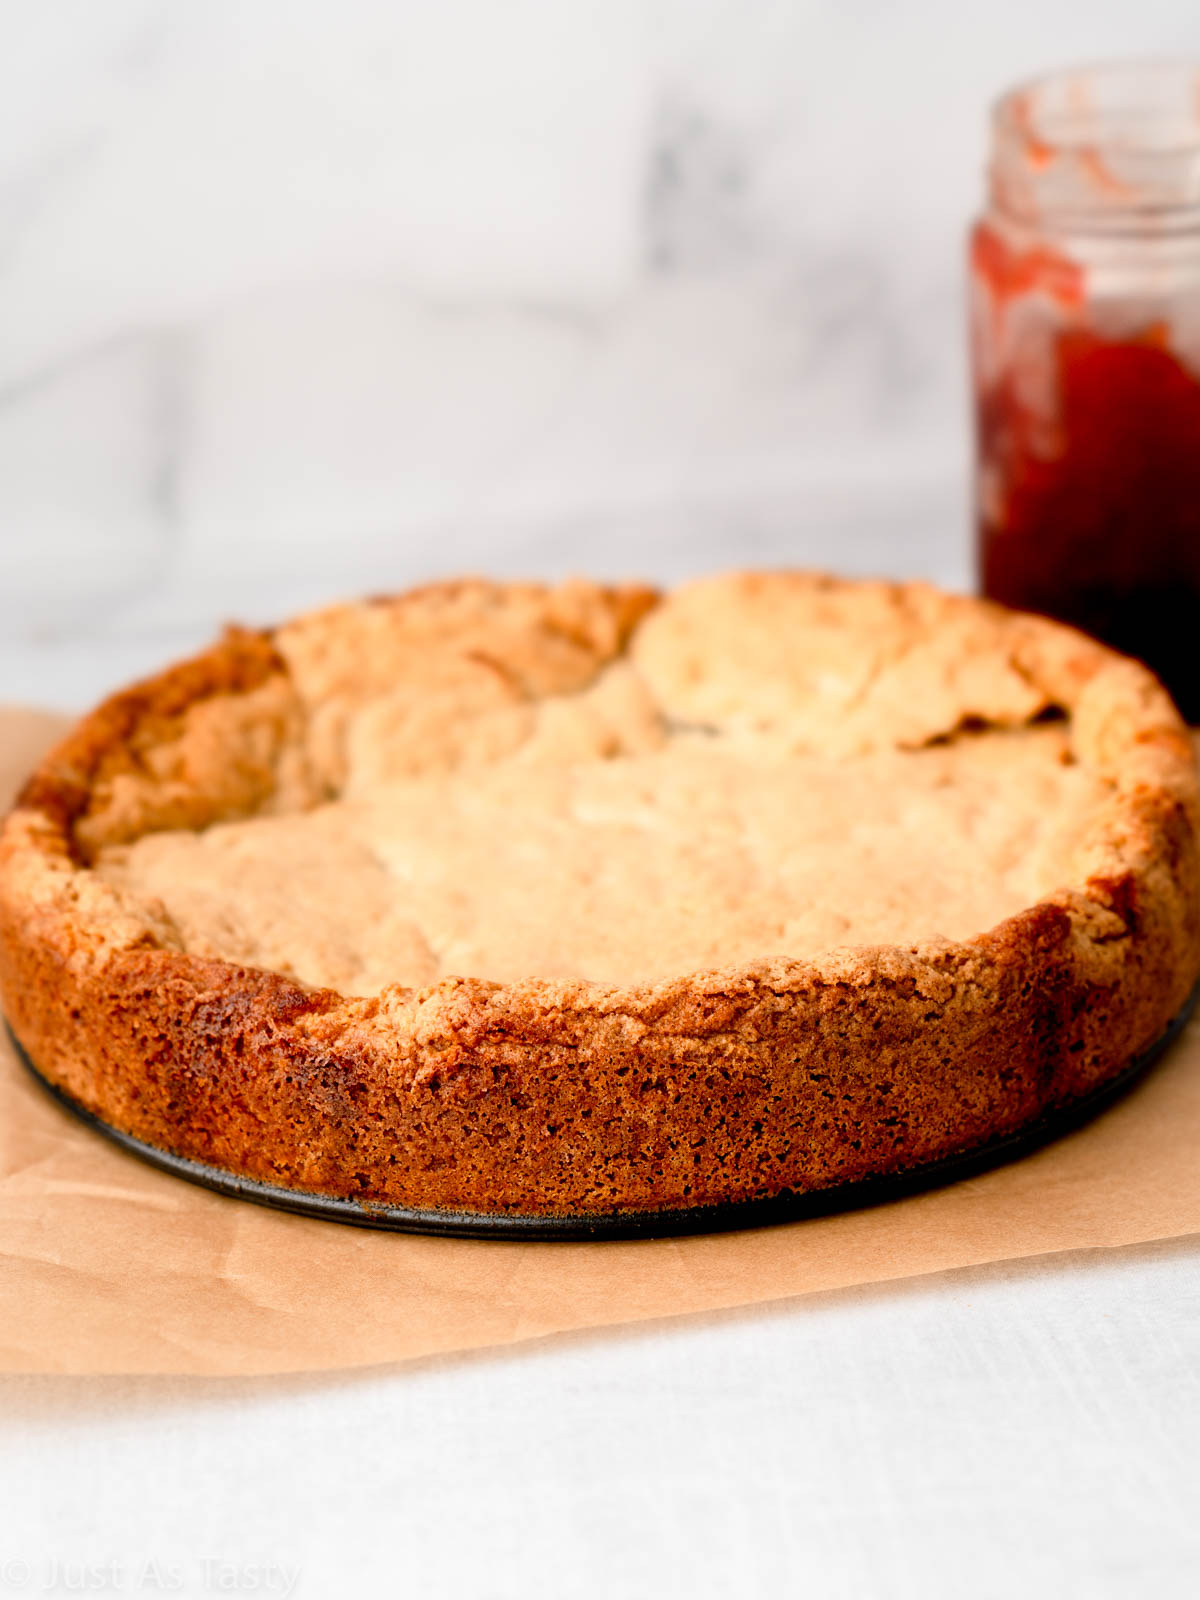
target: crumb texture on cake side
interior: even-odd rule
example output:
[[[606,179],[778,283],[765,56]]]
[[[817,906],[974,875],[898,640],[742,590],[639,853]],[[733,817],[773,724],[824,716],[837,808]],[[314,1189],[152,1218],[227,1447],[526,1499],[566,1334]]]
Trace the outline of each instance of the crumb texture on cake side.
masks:
[[[639,586],[450,583],[307,615],[267,633],[232,629],[213,649],[105,702],[31,776],[0,834],[0,999],[17,1035],[43,1074],[101,1119],[149,1143],[269,1183],[408,1207],[481,1212],[599,1214],[755,1198],[900,1171],[1009,1133],[1109,1080],[1163,1033],[1200,970],[1200,806],[1192,744],[1169,699],[1148,671],[1063,627],[917,584],[850,583],[808,574],[742,574],[694,582],[664,597]]]

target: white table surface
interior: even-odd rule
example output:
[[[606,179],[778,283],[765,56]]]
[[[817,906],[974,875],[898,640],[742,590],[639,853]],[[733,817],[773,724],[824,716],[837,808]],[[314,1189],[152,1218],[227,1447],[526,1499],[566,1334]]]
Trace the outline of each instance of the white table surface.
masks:
[[[1192,1597],[1200,1593],[1200,1238],[1129,1250],[1049,1257],[786,1302],[770,1308],[684,1319],[358,1373],[251,1380],[0,1378],[0,1594],[293,1594],[318,1600],[385,1595],[424,1600],[569,1600],[613,1596],[777,1596],[792,1600],[991,1597]],[[195,641],[181,633],[171,640],[129,638],[0,650],[0,697],[77,705]]]

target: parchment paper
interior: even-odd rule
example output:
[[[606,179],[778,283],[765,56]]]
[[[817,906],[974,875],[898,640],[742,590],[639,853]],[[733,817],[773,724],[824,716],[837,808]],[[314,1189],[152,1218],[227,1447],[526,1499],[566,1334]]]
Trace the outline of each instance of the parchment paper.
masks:
[[[1113,1247],[1200,1231],[1200,1024],[1194,1021],[1160,1064],[1121,1102],[1090,1125],[1016,1164],[942,1190],[867,1210],[749,1232],[677,1240],[576,1244],[478,1242],[375,1233],[286,1215],[212,1194],[148,1167],[79,1125],[34,1083],[5,1044],[0,1049],[0,1370],[69,1373],[247,1374],[350,1367],[516,1341],[562,1331],[728,1307],[984,1262],[1071,1249]],[[0,795],[5,799],[64,723],[44,713],[0,709]]]

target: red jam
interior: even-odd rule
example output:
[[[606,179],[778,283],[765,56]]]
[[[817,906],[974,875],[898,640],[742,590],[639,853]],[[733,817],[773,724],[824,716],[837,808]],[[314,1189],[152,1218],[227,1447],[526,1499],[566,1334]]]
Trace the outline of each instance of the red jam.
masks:
[[[1032,386],[1028,360],[997,363],[990,374],[979,374],[978,418],[981,471],[987,480],[979,511],[983,592],[994,599],[1070,622],[1153,667],[1190,721],[1200,723],[1200,378],[1171,351],[1166,325],[1154,322],[1122,338],[1104,337],[1089,325],[1079,285],[1066,264],[1047,256],[1021,262],[1006,255],[984,224],[976,234],[973,265],[996,307],[1011,295],[1034,289],[1063,308],[1062,321],[1047,324]]]

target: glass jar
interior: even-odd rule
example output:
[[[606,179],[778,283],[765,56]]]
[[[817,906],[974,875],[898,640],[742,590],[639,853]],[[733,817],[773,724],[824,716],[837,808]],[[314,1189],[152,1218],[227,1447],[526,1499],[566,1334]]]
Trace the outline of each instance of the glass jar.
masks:
[[[978,443],[977,498],[981,585],[987,596],[1071,622],[1152,666],[1192,722],[1200,721],[1200,68],[1173,63],[1098,68],[1046,78],[1007,95],[994,110],[989,205],[971,236],[971,315]]]

